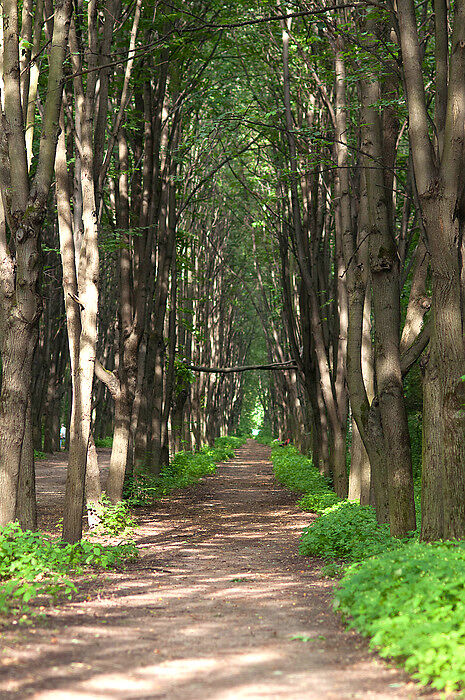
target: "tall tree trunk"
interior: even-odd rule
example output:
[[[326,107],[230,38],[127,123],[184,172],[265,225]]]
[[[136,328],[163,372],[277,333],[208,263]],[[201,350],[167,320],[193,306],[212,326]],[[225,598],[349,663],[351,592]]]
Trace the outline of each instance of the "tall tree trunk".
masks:
[[[98,288],[99,270],[98,227],[96,215],[96,207],[94,183],[92,123],[93,99],[92,86],[88,84],[86,95],[81,81],[77,88],[78,107],[81,117],[81,181],[83,212],[83,233],[77,272],[78,301],[72,296],[68,308],[73,304],[77,304],[80,309],[80,320],[79,339],[75,338],[75,346],[70,347],[70,356],[76,360],[72,365],[73,403],[70,428],[70,445],[65,497],[65,504],[63,526],[63,539],[68,542],[77,542],[82,536],[82,520],[85,492],[85,474],[91,423],[92,395],[97,339]]]
[[[32,421],[31,402],[29,400],[26,412],[26,418],[24,435],[22,444],[16,508],[16,518],[19,522],[22,530],[37,530],[37,513],[36,496],[35,475],[34,452],[32,426]]]
[[[18,9],[16,0],[6,0],[3,6],[3,78],[5,90],[4,112],[0,128],[1,191],[0,230],[0,349],[3,365],[0,399],[0,527],[14,519],[23,440],[25,435],[32,376],[32,360],[37,338],[37,326],[42,307],[38,286],[40,267],[39,235],[46,212],[55,156],[57,127],[61,98],[63,68],[72,6],[70,0],[60,0],[56,3],[52,43],[49,58],[49,69],[37,168],[33,180],[29,179],[20,83]],[[8,222],[10,237],[7,242],[5,218]]]
[[[414,3],[410,0],[400,0],[398,4],[399,29],[409,114],[409,132],[416,183],[431,260],[432,307],[431,312],[431,335],[428,360],[424,380],[423,417],[422,522],[422,539],[461,538],[465,535],[465,420],[463,409],[465,401],[465,385],[461,378],[465,375],[465,356],[463,334],[464,321],[462,267],[462,244],[464,213],[464,201],[462,185],[465,111],[465,1],[455,2],[446,108],[444,110],[445,88],[441,81],[447,76],[447,7],[435,2],[437,39],[436,48],[442,60],[437,70],[437,126],[443,130],[439,133],[436,153],[429,136],[429,119],[422,73],[422,59]]]
[[[376,376],[380,410],[386,453],[390,454],[388,473],[390,527],[392,536],[403,537],[416,528],[410,441],[404,397],[400,356],[400,289],[398,255],[391,228],[385,183],[382,169],[371,167],[372,163],[383,163],[383,146],[380,119],[375,103],[379,96],[379,89],[376,81],[364,81],[362,85],[363,101],[363,135],[362,148],[370,158],[370,162],[365,161],[367,190],[369,228],[370,234],[369,241],[370,269],[372,282],[375,337]]]

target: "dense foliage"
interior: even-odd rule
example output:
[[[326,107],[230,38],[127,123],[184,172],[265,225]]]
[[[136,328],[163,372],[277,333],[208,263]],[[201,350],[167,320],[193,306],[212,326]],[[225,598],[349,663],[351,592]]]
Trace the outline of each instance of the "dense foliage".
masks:
[[[92,505],[98,520],[98,525],[92,529],[92,534],[96,534],[119,535],[128,536],[134,527],[135,523],[132,517],[127,503],[123,501],[119,501],[113,504],[104,492],[103,492],[98,501]]]
[[[202,477],[215,471],[219,463],[232,457],[235,449],[243,444],[245,438],[233,437],[222,437],[216,439],[214,447],[205,446],[198,452],[191,452],[183,451],[176,453],[168,466],[164,467],[158,476],[146,471],[140,472],[128,482],[125,493],[126,502],[131,506],[137,506],[148,505],[158,499],[168,495],[173,489],[185,488],[193,484]]]
[[[430,683],[436,688],[449,691],[464,687],[465,683],[465,550],[463,542],[425,543],[412,542],[396,549],[381,553],[349,568],[335,592],[335,608],[343,613],[349,625],[371,638],[371,644],[383,656],[398,659],[410,673],[422,683]]]
[[[70,597],[76,590],[76,584],[68,577],[83,573],[88,568],[106,569],[123,564],[127,559],[136,556],[135,544],[128,542],[117,545],[106,545],[85,540],[75,544],[67,544],[37,532],[23,531],[16,522],[4,527],[0,533],[0,613],[15,612],[27,612],[32,602],[40,596],[47,596],[44,600],[55,599],[60,596]]]
[[[302,534],[299,554],[319,556],[329,560],[323,570],[326,575],[342,579],[335,589],[335,609],[342,613],[348,625],[371,638],[371,644],[382,656],[396,659],[423,684],[429,683],[441,690],[451,691],[465,686],[465,542],[419,543],[417,534],[414,540],[401,540],[391,537],[388,525],[378,525],[374,508],[339,499],[337,503],[325,508],[321,500],[334,495],[309,459],[299,455],[293,447],[275,447],[272,453],[275,474],[280,482],[295,490],[308,491],[299,502],[300,507],[320,514]]]
[[[275,444],[272,450],[272,460],[276,478],[284,485],[295,491],[299,491],[305,494],[299,504],[305,510],[317,511],[319,507],[325,507],[333,502],[339,500],[330,487],[329,482],[314,467],[311,460],[302,455],[292,446],[280,446]]]
[[[378,553],[400,546],[401,541],[390,536],[388,525],[378,526],[374,509],[370,506],[361,506],[355,502],[343,501],[322,510],[320,516],[312,525],[305,529],[302,535],[299,551],[301,555],[314,555],[359,561]]]

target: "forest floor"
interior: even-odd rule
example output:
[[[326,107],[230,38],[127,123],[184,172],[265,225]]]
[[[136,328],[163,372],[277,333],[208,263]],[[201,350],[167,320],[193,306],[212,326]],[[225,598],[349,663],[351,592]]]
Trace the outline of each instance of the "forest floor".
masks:
[[[276,484],[269,459],[269,449],[250,440],[225,464],[194,487],[158,502],[153,509],[138,511],[136,538],[141,557],[123,570],[85,579],[76,598],[46,610],[45,618],[25,627],[8,623],[1,628],[0,665],[0,698],[33,698],[37,700],[84,700],[165,698],[169,700],[216,700],[384,698],[436,698],[440,695],[417,687],[404,673],[387,665],[368,650],[367,642],[353,632],[346,632],[331,608],[332,581],[321,576],[321,561],[297,556],[298,536],[313,516],[296,509],[296,495]],[[59,512],[64,483],[65,463],[62,454],[37,465],[42,523],[50,525]],[[102,451],[104,465],[109,453]],[[309,641],[291,639],[300,635]]]

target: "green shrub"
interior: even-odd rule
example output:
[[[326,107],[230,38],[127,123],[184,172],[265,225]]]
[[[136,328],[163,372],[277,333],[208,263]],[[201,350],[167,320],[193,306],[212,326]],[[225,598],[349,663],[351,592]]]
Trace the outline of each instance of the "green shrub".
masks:
[[[348,564],[334,561],[330,561],[330,562],[324,565],[321,570],[322,575],[329,578],[341,579],[347,569]]]
[[[70,597],[76,589],[75,585],[68,577],[69,573],[80,574],[85,568],[93,566],[107,568],[120,564],[129,557],[135,556],[136,550],[133,542],[115,546],[102,545],[83,540],[73,545],[54,540],[40,533],[27,531],[23,532],[17,522],[4,527],[0,532],[0,613],[14,612],[26,612],[30,609],[28,605],[35,597],[46,595],[55,598],[61,595]]]
[[[229,455],[232,456],[231,451],[242,446],[245,439],[242,437],[233,436],[229,437],[229,436],[222,437],[216,438],[215,443],[215,448],[222,448],[227,449]]]
[[[270,446],[273,441],[273,436],[270,427],[264,427],[259,430],[259,432],[255,438],[255,440],[260,444]]]
[[[383,551],[397,547],[401,545],[401,541],[390,536],[388,525],[378,525],[374,509],[370,506],[361,506],[356,502],[342,501],[326,509],[322,513],[302,534],[299,551],[303,555],[314,555],[358,561]]]
[[[91,531],[96,534],[121,535],[128,535],[134,526],[134,521],[131,516],[127,503],[121,501],[115,504],[112,503],[105,493],[102,494],[98,502],[92,505],[100,521],[97,527]]]
[[[299,552],[304,555],[314,555],[354,562],[351,566],[330,560],[322,571],[323,575],[342,579],[336,590],[335,608],[341,612],[349,624],[363,634],[372,638],[371,643],[383,656],[395,658],[422,684],[431,683],[435,688],[448,692],[465,688],[465,542],[420,543],[416,540],[401,540],[391,537],[387,525],[378,526],[373,507],[339,500],[308,460],[291,448],[277,448],[271,451],[277,479],[288,487],[306,493],[299,501],[300,508],[317,512],[321,515],[303,532]],[[418,526],[420,515],[421,483],[418,474],[415,479],[415,501]]]
[[[349,568],[337,590],[335,607],[345,615],[351,617],[350,625],[365,635],[372,637],[371,644],[379,649],[381,655],[402,660],[406,670],[422,683],[430,683],[436,688],[447,692],[465,686],[465,543],[448,542],[432,544],[412,542],[400,548],[386,552]]]
[[[329,498],[335,498],[335,493],[330,489],[329,483],[325,477],[321,475],[313,465],[310,459],[302,455],[292,446],[280,447],[282,446],[274,446],[272,450],[272,459],[275,475],[279,482],[291,489],[305,493],[308,493],[315,497],[323,496]]]
[[[138,473],[126,481],[124,485],[123,498],[129,507],[137,507],[149,505],[155,500],[163,495],[159,488],[160,478],[148,472],[143,471]]]
[[[298,506],[303,510],[318,513],[322,513],[327,508],[340,502],[341,500],[334,492],[328,491],[324,491],[321,493],[311,494],[311,493],[304,495],[298,502]]]
[[[215,447],[204,447],[198,452],[181,451],[175,454],[169,465],[163,468],[159,476],[144,470],[133,477],[125,487],[125,498],[129,506],[141,506],[148,505],[154,501],[167,495],[174,489],[185,488],[198,481],[201,477],[215,472],[217,464],[232,457],[236,448],[243,444],[244,440],[237,437],[222,437],[215,440]]]
[[[45,460],[47,457],[46,453],[45,453],[42,451],[38,450],[34,450],[34,460],[37,461]]]
[[[112,448],[113,441],[113,437],[112,436],[108,436],[104,438],[99,438],[95,440],[95,444],[97,448]]]

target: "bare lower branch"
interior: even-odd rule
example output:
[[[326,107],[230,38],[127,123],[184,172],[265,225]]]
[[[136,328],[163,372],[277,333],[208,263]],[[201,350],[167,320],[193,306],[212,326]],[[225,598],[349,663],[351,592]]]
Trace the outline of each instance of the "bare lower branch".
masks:
[[[107,370],[101,363],[97,358],[95,361],[95,376],[107,387],[111,394],[114,399],[117,396],[120,390],[120,383],[118,379],[115,374],[111,371]]]
[[[227,368],[207,367],[203,366],[186,365],[186,368],[192,371],[197,372],[215,373],[224,374],[256,370],[297,370],[297,364],[292,360],[282,363],[277,363],[257,365],[229,367]]]
[[[430,324],[428,321],[424,326],[422,330],[410,346],[401,356],[401,368],[402,376],[405,377],[413,365],[418,359],[429,343],[431,330]]]

